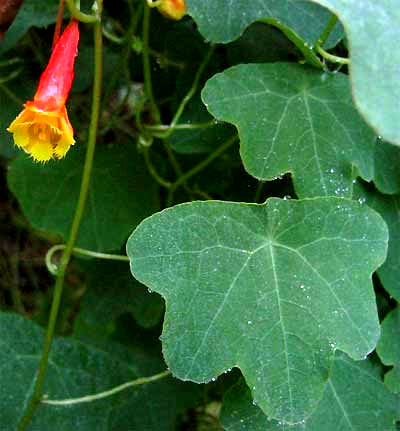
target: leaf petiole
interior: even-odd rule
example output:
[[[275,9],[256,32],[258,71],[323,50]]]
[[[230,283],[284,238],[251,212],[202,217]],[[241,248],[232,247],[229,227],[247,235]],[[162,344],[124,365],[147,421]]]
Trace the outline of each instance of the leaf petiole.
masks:
[[[42,398],[41,403],[50,405],[61,406],[67,406],[84,403],[91,402],[109,397],[114,395],[118,393],[131,387],[137,386],[153,382],[165,377],[171,375],[171,371],[167,370],[152,376],[139,378],[125,383],[115,387],[109,390],[105,391],[95,394],[87,395],[82,397],[59,400],[50,400],[46,398]]]
[[[113,254],[97,252],[77,247],[72,248],[72,253],[95,258],[108,260],[129,261],[129,257],[122,255]],[[46,254],[45,259],[46,266],[49,272],[54,275],[57,275],[58,271],[58,266],[52,262],[53,257],[56,252],[66,249],[66,244],[59,244],[50,248]]]

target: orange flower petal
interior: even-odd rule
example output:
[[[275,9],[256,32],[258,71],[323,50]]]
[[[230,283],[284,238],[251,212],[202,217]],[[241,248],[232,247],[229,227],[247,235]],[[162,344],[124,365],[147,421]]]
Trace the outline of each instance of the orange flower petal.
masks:
[[[178,20],[182,19],[186,12],[186,7],[185,0],[161,0],[161,2],[159,6],[158,7],[159,11],[165,16],[172,19],[177,20]]]

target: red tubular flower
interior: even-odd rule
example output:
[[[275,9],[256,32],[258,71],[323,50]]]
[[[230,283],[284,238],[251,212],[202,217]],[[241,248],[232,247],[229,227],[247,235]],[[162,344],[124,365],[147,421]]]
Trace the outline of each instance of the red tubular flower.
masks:
[[[74,144],[73,130],[68,117],[65,105],[70,91],[74,75],[73,70],[79,39],[79,30],[77,21],[71,20],[58,40],[53,50],[47,66],[40,78],[39,85],[33,100],[25,103],[24,109],[12,123],[7,130],[13,134],[15,144],[31,155],[35,161],[45,162],[54,157],[59,158],[64,157],[70,146]]]

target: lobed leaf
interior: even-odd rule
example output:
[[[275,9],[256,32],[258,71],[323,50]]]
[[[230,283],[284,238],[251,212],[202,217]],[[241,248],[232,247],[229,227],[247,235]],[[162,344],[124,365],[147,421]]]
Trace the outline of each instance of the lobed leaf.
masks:
[[[154,215],[142,222],[128,240],[127,253],[131,261],[132,274],[143,283],[163,296],[167,302],[162,339],[164,356],[173,373],[183,380],[206,382],[235,366],[241,369],[256,401],[267,415],[292,423],[300,422],[315,409],[321,397],[329,372],[335,349],[343,350],[355,359],[360,359],[373,350],[379,336],[379,326],[370,275],[386,258],[387,229],[381,218],[367,206],[340,198],[324,198],[300,201],[283,200],[272,198],[262,205],[212,201],[183,204]]]
[[[272,180],[288,172],[292,173],[295,189],[299,197],[327,196],[332,195],[350,197],[355,176],[354,165],[364,179],[371,180],[374,173],[375,136],[362,119],[352,104],[348,78],[340,73],[332,74],[324,73],[292,63],[238,65],[216,75],[208,81],[202,93],[203,100],[211,113],[218,119],[235,124],[238,129],[241,142],[241,156],[246,170],[255,177],[262,180]]]
[[[195,0],[187,0],[188,12],[199,26],[199,30],[206,39],[218,43],[226,43],[238,38],[252,22],[266,18],[270,18],[290,28],[311,45],[314,45],[329,20],[330,14],[321,7],[302,0],[268,0],[260,2],[255,2],[251,0],[238,0],[234,2],[227,0],[204,0],[200,2]],[[340,26],[337,26],[328,41],[329,46],[334,46],[340,38],[342,33]]]
[[[332,374],[326,386],[322,400],[315,411],[303,422],[289,427],[283,423],[268,419],[263,413],[261,409],[252,403],[250,390],[245,386],[242,380],[228,391],[225,397],[221,415],[221,420],[226,431],[282,431],[290,429],[292,431],[374,431],[379,430],[392,431],[396,430],[395,420],[400,417],[400,398],[393,395],[384,386],[377,371],[368,360],[355,363],[343,354],[335,358]]]

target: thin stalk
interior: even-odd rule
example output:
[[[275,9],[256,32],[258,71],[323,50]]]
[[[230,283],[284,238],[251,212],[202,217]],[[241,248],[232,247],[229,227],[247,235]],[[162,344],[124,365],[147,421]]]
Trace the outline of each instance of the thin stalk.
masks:
[[[47,331],[45,337],[41,360],[40,361],[32,396],[18,426],[18,431],[25,431],[29,425],[32,419],[36,409],[41,400],[41,396],[46,374],[49,356],[55,330],[59,308],[60,306],[66,272],[73,250],[78,233],[88,194],[96,141],[98,124],[101,91],[102,71],[102,60],[103,54],[101,24],[100,20],[96,18],[94,26],[94,80],[91,119],[89,130],[88,143],[79,197],[74,216],[68,241],[60,262],[60,267],[57,275]],[[102,0],[98,0],[98,14],[101,15]]]
[[[169,132],[170,129],[177,130],[188,130],[208,128],[216,125],[218,121],[214,120],[200,123],[175,124],[175,126],[167,125],[145,125],[144,128],[148,130],[152,131],[153,136],[161,138],[165,137],[163,132]],[[160,132],[158,137],[157,133]]]
[[[316,44],[322,47],[325,43],[336,24],[338,19],[337,16],[333,15],[331,15],[326,27],[321,35],[318,39]]]
[[[150,59],[149,44],[150,22],[150,18],[151,10],[147,4],[144,8],[143,27],[143,64],[144,86],[145,92],[149,101],[150,109],[156,123],[157,124],[161,123],[161,116],[158,108],[155,102],[152,86],[151,73]]]
[[[6,86],[1,83],[1,79],[0,81],[0,89],[12,100],[19,105],[23,105],[24,101],[17,96]]]
[[[262,192],[264,184],[262,181],[259,181],[257,185],[256,192],[255,191],[254,201],[255,203],[259,203],[259,202]]]
[[[174,183],[172,185],[173,188],[176,188],[186,181],[188,179],[197,174],[202,170],[207,167],[210,163],[218,157],[230,147],[238,140],[236,135],[229,139],[220,146],[206,158],[201,162],[184,174]]]
[[[173,151],[169,143],[164,140],[163,143],[164,148],[167,154],[168,159],[172,166],[176,175],[178,178],[182,176],[183,172],[178,161],[175,156]]]
[[[182,100],[170,124],[168,130],[163,134],[161,134],[157,137],[165,138],[169,137],[177,127],[177,124],[188,102],[190,101],[197,91],[200,80],[205,68],[210,60],[215,50],[215,44],[209,50],[202,63],[197,71],[192,85],[188,92]]]
[[[57,14],[55,28],[53,37],[52,48],[53,49],[60,36],[61,29],[64,13],[64,0],[59,0],[59,4]]]
[[[75,254],[100,259],[119,261],[124,261],[129,262],[129,258],[125,255],[121,255],[105,253],[97,252],[77,247],[74,247],[72,251],[74,255]],[[59,244],[50,248],[46,254],[45,259],[46,266],[50,273],[57,276],[58,270],[58,266],[52,262],[54,254],[61,250],[65,250],[66,246],[65,244]]]
[[[118,67],[115,68],[109,80],[109,83],[105,89],[104,93],[103,102],[103,106],[106,106],[109,100],[116,83],[121,74],[121,69],[125,72],[128,80],[130,80],[128,64],[129,58],[131,54],[131,45],[132,45],[142,12],[142,7],[138,7],[136,14],[130,1],[128,3],[131,17],[130,18],[130,23],[128,29],[123,37],[119,38],[115,36],[108,33],[106,37],[110,37],[117,38],[112,41],[119,44],[125,44],[122,54],[120,58]],[[106,31],[107,30],[103,29],[103,35],[106,35]]]
[[[259,20],[259,21],[276,27],[281,30],[284,35],[302,52],[305,61],[316,68],[323,69],[325,68],[324,64],[323,64],[315,53],[313,47],[308,44],[301,38],[293,30],[282,23],[282,22],[272,18],[267,18]]]
[[[99,16],[100,16],[98,12],[96,15],[91,15],[81,12],[79,8],[76,5],[74,0],[65,0],[71,15],[79,21],[85,23],[94,23],[99,21],[98,15]]]
[[[157,183],[166,188],[169,188],[171,185],[171,183],[160,176],[153,165],[150,158],[150,146],[144,146],[143,149],[144,157],[147,168],[152,177],[156,180]]]
[[[125,383],[115,387],[109,390],[101,392],[96,394],[88,395],[82,397],[59,400],[51,400],[44,398],[40,401],[44,404],[54,405],[59,406],[67,406],[84,403],[91,402],[109,397],[114,395],[118,393],[131,387],[137,386],[153,382],[170,375],[172,373],[168,370],[152,376],[139,378]]]
[[[22,67],[12,72],[7,76],[4,78],[0,78],[0,84],[4,84],[16,78],[22,72],[23,68]]]
[[[215,45],[210,47],[208,52],[196,73],[192,86],[186,95],[181,102],[172,120],[170,125],[172,129],[175,127],[181,116],[185,108],[187,103],[189,102],[196,92],[202,75],[215,50]]]
[[[324,58],[329,61],[333,63],[339,64],[346,65],[350,64],[350,59],[336,56],[329,53],[319,46],[317,46],[317,52]]]
[[[16,57],[9,59],[0,61],[0,67],[7,67],[15,64],[22,63],[23,61],[21,58]]]
[[[167,202],[167,206],[171,206],[174,191],[182,184],[184,183],[190,178],[197,174],[204,169],[214,160],[230,147],[238,140],[236,135],[226,141],[207,157],[202,161],[184,174],[179,177],[171,186],[169,192]]]

